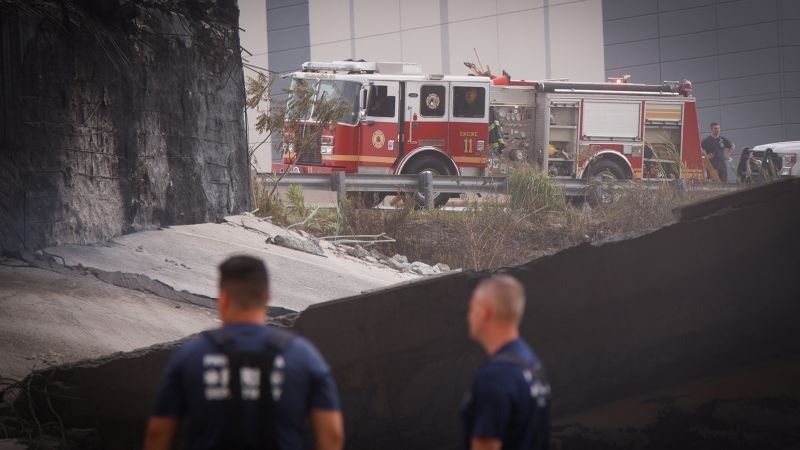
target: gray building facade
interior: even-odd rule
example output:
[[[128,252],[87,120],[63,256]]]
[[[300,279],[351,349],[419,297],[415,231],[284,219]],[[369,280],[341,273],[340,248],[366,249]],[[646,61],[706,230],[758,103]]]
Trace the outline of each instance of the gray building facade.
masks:
[[[719,121],[725,135],[737,144],[737,150],[759,144],[800,139],[800,0],[603,0],[605,70],[608,77],[630,74],[635,82],[656,82],[686,78],[693,82],[703,136],[707,135],[709,122]]]

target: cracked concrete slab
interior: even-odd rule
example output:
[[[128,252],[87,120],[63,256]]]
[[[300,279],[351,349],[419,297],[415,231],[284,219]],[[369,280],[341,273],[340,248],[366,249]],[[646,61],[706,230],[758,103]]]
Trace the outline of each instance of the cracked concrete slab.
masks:
[[[226,217],[227,223],[177,226],[159,230],[140,232],[119,237],[106,244],[89,246],[65,245],[46,249],[47,253],[63,258],[65,265],[86,267],[101,271],[144,275],[171,287],[175,290],[212,298],[217,296],[217,265],[232,253],[246,253],[264,258],[270,271],[273,298],[271,305],[294,311],[301,311],[313,304],[358,294],[366,290],[387,286],[416,278],[415,274],[401,273],[392,269],[366,263],[337,253],[328,246],[323,246],[327,258],[267,243],[267,238],[289,233],[304,239],[301,235],[248,215]]]
[[[96,358],[120,351],[129,351],[167,341],[175,340],[219,325],[215,310],[110,285],[89,274],[56,272],[34,267],[23,267],[5,263],[0,266],[0,331],[0,353],[2,360],[0,375],[5,377],[22,378],[33,370],[90,358]]]

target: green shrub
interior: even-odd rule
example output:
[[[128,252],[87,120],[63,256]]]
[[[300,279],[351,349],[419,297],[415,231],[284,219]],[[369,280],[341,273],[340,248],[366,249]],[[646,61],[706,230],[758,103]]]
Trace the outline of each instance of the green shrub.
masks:
[[[519,166],[512,171],[508,178],[509,207],[530,212],[551,211],[562,211],[565,207],[565,196],[563,188],[544,172],[532,166]]]

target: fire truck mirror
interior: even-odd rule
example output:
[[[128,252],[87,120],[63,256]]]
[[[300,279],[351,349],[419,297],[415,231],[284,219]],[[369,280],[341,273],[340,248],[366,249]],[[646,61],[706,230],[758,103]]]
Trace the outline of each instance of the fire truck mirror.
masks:
[[[367,107],[368,91],[366,88],[362,88],[360,92],[359,104],[361,117],[363,118],[365,115],[365,111]]]

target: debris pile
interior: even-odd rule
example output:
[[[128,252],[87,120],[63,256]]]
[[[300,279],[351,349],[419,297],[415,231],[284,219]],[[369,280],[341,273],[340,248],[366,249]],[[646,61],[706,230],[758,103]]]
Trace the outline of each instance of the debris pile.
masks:
[[[441,263],[430,265],[420,261],[409,262],[408,258],[404,255],[396,254],[390,257],[375,249],[366,249],[379,237],[388,238],[384,235],[367,237],[359,243],[355,243],[354,236],[331,236],[327,238],[317,238],[301,230],[285,229],[273,224],[267,219],[259,218],[251,214],[246,214],[226,218],[227,222],[238,226],[242,226],[250,230],[257,229],[260,233],[265,235],[267,243],[327,258],[329,252],[339,256],[349,257],[372,265],[385,266],[400,272],[425,276],[449,272],[453,270],[447,264]]]

